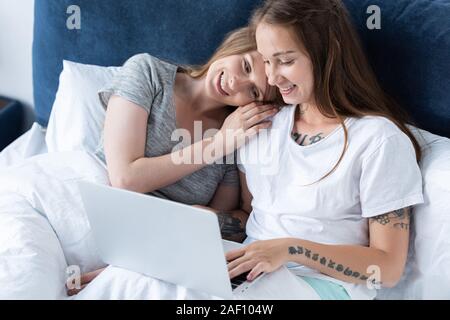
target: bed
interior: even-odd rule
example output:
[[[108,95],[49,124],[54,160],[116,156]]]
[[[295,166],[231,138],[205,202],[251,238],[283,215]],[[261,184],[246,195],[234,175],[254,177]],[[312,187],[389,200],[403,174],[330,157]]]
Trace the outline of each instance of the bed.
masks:
[[[90,139],[75,134],[82,129],[97,131],[101,121],[94,128],[86,126],[86,113],[70,113],[73,108],[63,93],[62,85],[70,83],[66,74],[82,77],[85,67],[97,75],[93,84],[78,88],[82,92],[90,90],[115,72],[114,66],[118,66],[135,53],[146,52],[167,60],[182,63],[201,63],[209,56],[227,32],[246,23],[252,9],[259,4],[259,0],[200,0],[195,2],[172,0],[125,0],[112,2],[108,0],[63,0],[57,1],[35,0],[35,18],[33,52],[33,70],[34,98],[37,121],[30,130],[0,153],[0,299],[67,299],[64,283],[79,267],[79,271],[90,271],[103,265],[96,252],[74,183],[78,179],[107,184],[106,168],[92,156]],[[370,0],[345,0],[375,70],[384,87],[408,109],[420,130],[415,131],[426,153],[421,164],[424,180],[425,204],[414,209],[415,213],[408,262],[404,277],[396,288],[380,290],[378,297],[382,299],[450,299],[450,217],[450,140],[444,137],[450,137],[450,63],[448,57],[450,46],[450,1],[446,0]],[[181,288],[156,292],[158,285],[129,280],[128,290],[139,287],[144,294],[134,296],[141,299],[150,297],[192,299],[205,297]],[[382,29],[370,30],[366,25],[369,5],[376,5],[381,9]],[[81,19],[80,29],[67,28],[67,22],[75,11],[67,11],[73,5],[78,6]],[[59,121],[57,110],[67,110],[66,119]],[[93,298],[108,298],[100,293]]]

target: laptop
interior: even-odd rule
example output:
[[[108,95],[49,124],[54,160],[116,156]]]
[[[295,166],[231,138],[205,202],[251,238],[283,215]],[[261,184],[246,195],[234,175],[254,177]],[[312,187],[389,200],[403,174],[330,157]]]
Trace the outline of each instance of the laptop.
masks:
[[[87,182],[78,182],[83,203],[100,256],[105,263],[137,272],[158,279],[210,294],[217,297],[227,299],[297,299],[318,297],[310,286],[287,270],[284,266],[269,274],[265,274],[250,282],[245,280],[245,274],[230,280],[224,252],[241,247],[240,243],[222,240],[217,216],[210,211],[147,195]]]

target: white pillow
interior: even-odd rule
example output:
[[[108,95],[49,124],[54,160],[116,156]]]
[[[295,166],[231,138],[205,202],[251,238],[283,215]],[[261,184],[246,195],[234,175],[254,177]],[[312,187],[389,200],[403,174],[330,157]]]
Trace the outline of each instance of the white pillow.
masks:
[[[46,141],[49,152],[68,151],[85,150],[83,151],[95,152],[100,140],[105,116],[105,112],[102,106],[97,93],[100,89],[111,81],[114,76],[120,69],[120,67],[104,67],[92,65],[87,65],[64,60],[63,63],[63,70],[60,75],[59,86],[48,124],[46,136]]]
[[[414,207],[411,233],[410,250],[404,276],[398,285],[391,289],[382,289],[377,298],[386,299],[450,299],[450,241],[450,139],[438,136],[425,131],[417,129],[413,131],[421,146],[423,153],[421,164],[421,169],[423,180],[424,204],[418,205]]]

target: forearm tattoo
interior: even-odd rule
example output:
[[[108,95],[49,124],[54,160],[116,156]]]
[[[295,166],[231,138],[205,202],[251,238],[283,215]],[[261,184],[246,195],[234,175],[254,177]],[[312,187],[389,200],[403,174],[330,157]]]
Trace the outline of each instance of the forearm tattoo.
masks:
[[[341,273],[346,276],[350,279],[365,281],[367,281],[370,275],[350,269],[350,268],[331,259],[314,252],[308,248],[299,246],[293,247],[295,246],[291,246],[287,249],[290,255],[303,255],[307,258],[318,263],[323,266]],[[376,282],[374,278],[371,282],[374,285],[381,285],[381,282]]]
[[[331,259],[320,255],[305,247],[297,246],[291,246],[287,249],[290,255],[303,255],[307,258],[331,269],[341,273],[350,278],[366,281],[369,279],[370,275],[358,271],[352,270],[350,268]],[[370,223],[378,223],[384,226],[390,226],[396,229],[403,230],[409,230],[410,214],[411,209],[409,207],[401,209],[369,219]],[[373,285],[381,285],[382,283],[372,279],[371,281]]]
[[[241,226],[241,222],[239,219],[232,216],[231,213],[223,212],[219,211],[217,214],[222,237],[223,239],[241,242],[245,237],[245,229]]]
[[[374,217],[369,220],[371,224],[375,222],[385,226],[390,226],[396,229],[405,230],[409,230],[410,220],[410,214],[411,210],[410,207],[407,207],[385,214]]]

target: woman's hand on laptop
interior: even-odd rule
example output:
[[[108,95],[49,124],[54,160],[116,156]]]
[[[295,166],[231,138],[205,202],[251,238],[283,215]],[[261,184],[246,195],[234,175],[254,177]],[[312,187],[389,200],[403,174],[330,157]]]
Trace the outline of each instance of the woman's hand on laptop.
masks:
[[[283,238],[281,239],[277,239],[260,241],[256,241],[242,248],[230,251],[226,253],[226,259],[228,262],[228,267],[229,275],[231,279],[243,273],[250,271],[247,277],[247,280],[252,281],[262,273],[269,273],[276,270],[287,262],[287,248],[288,239]]]
[[[76,295],[77,294],[82,290],[106,268],[107,267],[96,270],[81,275],[80,284],[80,288],[76,289],[78,288],[69,289],[67,290],[67,294],[70,296]]]

